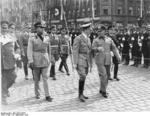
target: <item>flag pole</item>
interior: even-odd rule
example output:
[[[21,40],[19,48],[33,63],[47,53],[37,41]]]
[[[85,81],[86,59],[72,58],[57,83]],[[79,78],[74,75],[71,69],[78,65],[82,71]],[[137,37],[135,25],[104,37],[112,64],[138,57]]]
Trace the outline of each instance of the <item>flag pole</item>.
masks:
[[[141,0],[141,5],[140,3],[141,11],[140,9],[141,13],[140,11],[140,16],[142,19],[143,14],[142,10],[143,12],[143,0]]]
[[[92,26],[94,23],[94,16],[95,18],[94,14],[95,16],[94,5],[94,0],[92,0]]]

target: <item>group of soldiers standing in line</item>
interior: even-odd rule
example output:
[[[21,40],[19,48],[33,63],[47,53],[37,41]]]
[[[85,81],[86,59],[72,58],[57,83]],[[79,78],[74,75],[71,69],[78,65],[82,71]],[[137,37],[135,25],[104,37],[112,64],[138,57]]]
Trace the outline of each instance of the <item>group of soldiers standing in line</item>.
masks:
[[[38,22],[34,24],[35,33],[31,33],[31,30],[28,28],[24,28],[21,34],[15,33],[15,24],[10,24],[6,21],[1,21],[1,28],[1,53],[2,59],[1,57],[2,77],[2,104],[7,104],[7,97],[9,97],[9,89],[13,84],[17,76],[16,73],[16,66],[21,68],[21,61],[23,62],[23,66],[25,75],[25,79],[28,80],[28,67],[31,67],[34,83],[34,87],[35,95],[36,99],[40,99],[40,94],[39,81],[43,78],[43,86],[45,94],[45,99],[50,102],[51,102],[53,98],[51,98],[47,81],[48,77],[52,77],[53,80],[56,80],[56,75],[55,66],[60,57],[61,61],[58,70],[64,74],[63,67],[64,67],[68,76],[70,75],[69,69],[67,63],[67,58],[71,52],[73,61],[72,63],[73,67],[77,70],[79,77],[79,99],[81,102],[85,102],[85,100],[89,98],[83,94],[86,77],[88,73],[91,69],[93,65],[92,59],[94,57],[100,79],[100,88],[99,92],[104,98],[108,98],[107,88],[108,84],[108,80],[112,80],[110,73],[111,63],[111,59],[114,64],[114,79],[119,80],[117,75],[118,71],[118,66],[121,61],[121,56],[119,52],[122,51],[122,58],[125,59],[127,65],[129,62],[129,50],[126,49],[128,48],[130,49],[129,39],[126,37],[126,34],[117,33],[111,25],[107,28],[103,26],[96,28],[95,34],[93,34],[93,28],[90,22],[81,26],[81,32],[78,36],[74,36],[72,32],[69,36],[66,28],[60,28],[60,33],[58,36],[56,26],[52,26],[49,33],[45,32],[45,27],[42,22]],[[136,64],[137,62],[135,54],[137,55],[137,48],[136,44],[137,40],[134,36],[135,40],[131,39],[133,44],[132,51],[132,55]],[[144,66],[147,67],[146,62],[148,62],[148,59],[146,55],[144,55]],[[50,71],[48,70],[50,65]]]

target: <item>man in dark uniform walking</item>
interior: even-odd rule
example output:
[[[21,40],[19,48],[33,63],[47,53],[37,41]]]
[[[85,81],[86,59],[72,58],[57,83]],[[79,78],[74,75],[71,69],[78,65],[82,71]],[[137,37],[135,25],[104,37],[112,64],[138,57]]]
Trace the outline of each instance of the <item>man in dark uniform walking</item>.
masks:
[[[109,34],[109,38],[110,36],[116,46],[117,49],[119,50],[120,45],[118,40],[117,39],[115,31],[112,26],[109,26],[108,28]],[[120,79],[118,77],[118,76],[119,62],[116,56],[114,55],[112,58],[114,66],[114,80],[115,78],[118,82]]]
[[[20,36],[19,43],[20,41],[21,51],[21,55],[23,63],[23,65],[25,76],[25,80],[28,80],[28,64],[27,53],[27,49],[29,37],[30,35],[29,36],[29,31],[27,27],[25,29],[24,27],[22,34]]]
[[[144,60],[144,66],[142,67],[147,68],[148,68],[148,43],[147,45],[148,39],[148,34],[149,33],[145,32],[143,34],[142,49],[142,52]]]
[[[125,64],[124,62],[125,65],[129,65],[130,56],[129,53],[130,49],[129,40],[129,35],[127,33],[126,31],[123,37],[124,41],[123,45],[122,54],[123,60],[125,60]]]
[[[56,81],[56,76],[55,78],[56,73],[55,68],[56,61],[58,61],[59,57],[59,39],[57,34],[56,36],[56,32],[57,30],[55,25],[54,24],[51,28],[50,41],[50,50],[51,48],[50,52],[51,56],[50,54],[51,58],[51,62],[50,77],[52,77],[54,81],[55,79]]]
[[[66,30],[67,29],[63,28],[61,30],[61,35],[59,37],[59,42],[60,52],[61,62],[59,66],[59,71],[62,72],[63,72],[62,67],[64,66],[65,69],[68,76],[70,75],[69,72],[68,65],[67,64],[67,60],[69,53],[69,36],[66,35]]]
[[[81,26],[82,30],[82,31],[81,35],[77,36],[74,41],[73,48],[73,54],[74,64],[74,68],[76,68],[79,75],[79,99],[81,102],[85,102],[86,101],[84,100],[89,98],[87,97],[83,94],[85,82],[86,77],[88,73],[89,67],[93,66],[92,65],[91,52],[91,42],[89,36],[91,32],[92,28],[91,30],[91,24],[89,23],[87,24],[85,24]]]

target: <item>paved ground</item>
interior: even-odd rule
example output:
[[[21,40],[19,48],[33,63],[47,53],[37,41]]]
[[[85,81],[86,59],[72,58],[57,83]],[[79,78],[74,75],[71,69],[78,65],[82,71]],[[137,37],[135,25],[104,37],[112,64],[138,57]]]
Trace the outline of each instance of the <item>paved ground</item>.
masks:
[[[126,66],[120,65],[119,74],[119,78],[122,79],[118,82],[114,80],[109,82],[108,90],[109,94],[109,98],[105,99],[98,93],[99,89],[99,79],[97,73],[96,67],[93,68],[92,73],[89,73],[88,77],[87,77],[85,89],[85,94],[91,98],[84,103],[80,103],[77,98],[78,94],[78,77],[76,71],[74,74],[73,71],[71,76],[67,76],[63,73],[57,72],[57,81],[53,81],[50,77],[48,81],[51,95],[54,99],[53,102],[46,102],[44,96],[43,90],[42,83],[40,83],[42,96],[40,100],[35,99],[34,96],[34,91],[32,77],[27,81],[24,80],[24,75],[22,70],[19,70],[18,75],[16,82],[12,88],[11,87],[10,92],[11,96],[8,99],[9,106],[3,106],[3,111],[36,111],[49,112],[62,111],[60,112],[67,111],[79,111],[77,112],[84,111],[150,111],[150,69],[137,68],[129,66]],[[71,69],[71,65],[69,65],[70,71]],[[70,61],[67,62],[70,64]],[[72,75],[77,75],[75,76]]]

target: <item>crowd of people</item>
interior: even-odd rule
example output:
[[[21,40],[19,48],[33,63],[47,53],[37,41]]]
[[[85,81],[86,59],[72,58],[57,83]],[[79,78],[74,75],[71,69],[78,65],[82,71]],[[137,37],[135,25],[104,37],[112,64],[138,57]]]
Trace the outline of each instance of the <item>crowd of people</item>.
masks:
[[[132,62],[133,61],[134,63],[130,65],[133,66],[137,67],[141,64],[145,64],[143,66],[143,68],[148,68],[150,65],[150,41],[149,43],[150,35],[150,28],[148,27],[141,27],[143,28],[136,27],[128,29],[126,28],[122,28],[120,29],[115,27],[111,27],[115,32],[114,31],[118,44],[118,48],[122,56],[122,60],[124,63],[124,65],[129,65],[130,61]],[[72,38],[72,40],[76,39],[74,38],[82,33],[78,32],[80,31],[74,32],[76,31],[73,31],[69,33]],[[91,33],[90,37],[91,43],[97,36],[97,32],[95,31]],[[105,30],[108,31],[109,29]],[[73,44],[73,40],[72,42],[72,44]],[[108,33],[107,31],[106,33]]]
[[[34,24],[34,34],[31,30],[31,28],[27,27],[22,28],[20,31],[16,31],[15,24],[5,21],[1,21],[1,35],[0,33],[1,41],[0,39],[1,46],[1,60],[2,82],[2,104],[7,104],[7,99],[10,95],[9,92],[9,88],[14,84],[17,77],[17,68],[22,68],[23,63],[24,75],[25,80],[29,80],[28,73],[28,69],[31,68],[34,82],[34,87],[35,95],[36,99],[40,99],[40,94],[39,81],[43,78],[43,85],[45,96],[46,101],[51,102],[53,98],[50,96],[48,84],[47,80],[50,76],[53,80],[57,80],[55,68],[56,66],[56,62],[61,59],[58,70],[62,73],[64,73],[63,68],[64,67],[67,76],[71,75],[68,67],[67,60],[68,56],[71,55],[73,68],[77,70],[79,77],[79,100],[84,103],[88,97],[83,94],[86,77],[88,73],[89,68],[92,68],[93,64],[92,60],[94,57],[100,79],[100,88],[99,93],[105,98],[109,97],[107,91],[108,80],[112,80],[115,79],[119,81],[118,73],[119,63],[123,62],[125,65],[129,65],[131,59],[134,63],[130,65],[137,67],[142,63],[144,68],[148,68],[150,65],[150,30],[147,28],[125,29],[118,29],[114,26],[102,26],[93,28],[91,23],[81,25],[81,31],[71,31],[69,34],[68,31],[65,27],[60,28],[59,34],[55,25],[51,26],[50,30],[46,33],[45,27],[42,22],[38,22]],[[114,67],[114,74],[112,79],[110,72],[110,69],[112,64],[113,61]],[[50,70],[48,69],[50,65]]]

